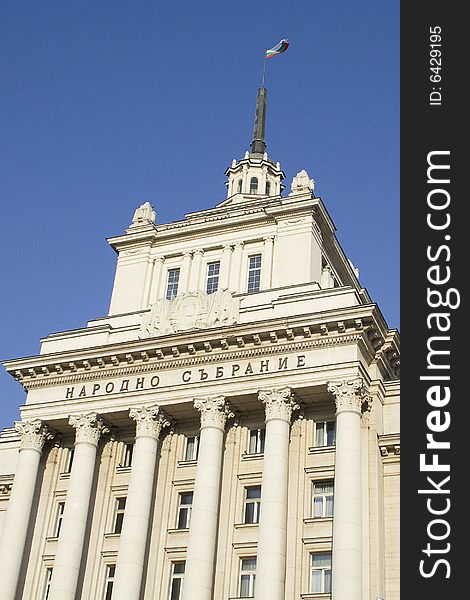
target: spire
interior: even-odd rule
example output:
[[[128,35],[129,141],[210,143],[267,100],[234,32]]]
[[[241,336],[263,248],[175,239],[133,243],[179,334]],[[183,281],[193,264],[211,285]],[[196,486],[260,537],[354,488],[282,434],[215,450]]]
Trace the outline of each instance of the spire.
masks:
[[[263,155],[266,151],[265,134],[266,108],[267,89],[263,86],[258,89],[253,134],[253,139],[251,143],[251,154]]]

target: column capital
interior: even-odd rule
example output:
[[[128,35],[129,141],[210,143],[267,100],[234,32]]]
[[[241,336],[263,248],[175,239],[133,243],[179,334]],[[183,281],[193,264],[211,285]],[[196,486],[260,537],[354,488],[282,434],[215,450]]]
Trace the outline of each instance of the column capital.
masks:
[[[224,430],[227,419],[235,416],[224,396],[217,396],[213,397],[198,398],[194,400],[194,407],[201,412],[201,428],[206,427],[214,427]]]
[[[195,249],[193,252],[194,256],[198,255],[202,255],[204,254],[204,250],[200,248],[199,249]]]
[[[263,237],[263,241],[266,242],[274,242],[275,238],[275,235],[273,234],[266,236]]]
[[[243,248],[245,244],[245,242],[241,241],[243,242],[236,242],[234,245],[235,250],[237,248]]]
[[[45,442],[54,438],[55,434],[42,420],[38,419],[27,421],[16,421],[14,426],[17,433],[21,434],[21,445],[20,450],[31,449],[42,452]]]
[[[188,251],[185,251],[182,253],[183,259],[188,258],[192,258],[193,252],[192,250]]]
[[[101,416],[96,413],[90,413],[86,414],[69,415],[69,424],[73,426],[76,430],[76,436],[75,443],[79,443],[83,442],[92,444],[97,446],[101,435],[104,434],[109,433],[110,429],[104,422]]]
[[[159,262],[164,263],[165,261],[165,257],[164,255],[160,255],[160,256],[155,257],[154,261],[157,262]]]
[[[273,419],[281,419],[289,422],[290,423],[293,411],[300,408],[295,399],[291,389],[287,387],[275,389],[260,390],[258,394],[258,399],[265,405],[266,421]]]
[[[150,437],[158,439],[162,429],[170,425],[171,421],[160,407],[156,405],[144,406],[137,408],[131,408],[129,412],[129,416],[136,421],[136,437]]]
[[[349,380],[333,381],[327,383],[327,390],[334,396],[336,405],[336,414],[347,412],[354,412],[360,415],[364,412],[370,410],[371,406],[371,399],[367,392],[362,377]]]

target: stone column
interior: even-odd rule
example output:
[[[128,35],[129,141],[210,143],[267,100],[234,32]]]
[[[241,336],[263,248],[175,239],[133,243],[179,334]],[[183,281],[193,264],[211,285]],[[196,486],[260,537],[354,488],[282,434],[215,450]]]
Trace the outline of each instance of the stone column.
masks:
[[[188,251],[183,253],[183,257],[181,265],[180,275],[178,289],[178,294],[183,293],[188,291],[189,285],[189,281],[192,259],[192,253]]]
[[[46,441],[51,439],[55,436],[41,420],[28,421],[15,423],[15,429],[21,436],[20,454],[8,506],[0,544],[0,581],[1,597],[5,600],[14,600],[23,557],[40,460],[43,447]]]
[[[186,563],[186,572],[183,587],[183,600],[212,600],[220,494],[222,462],[225,426],[227,419],[233,415],[228,404],[222,396],[196,399],[193,406],[201,412],[201,422],[199,452],[194,490]]]
[[[335,477],[334,486],[333,535],[332,572],[332,595],[335,600],[362,600],[362,495],[361,472],[361,416],[363,405],[369,406],[361,377],[350,380],[328,382],[327,390],[335,397],[336,407]]]
[[[262,259],[261,278],[260,286],[261,290],[266,290],[271,288],[272,282],[272,272],[273,254],[274,236],[269,236],[264,238],[264,250]]]
[[[241,291],[247,291],[245,290],[240,290],[240,280],[242,267],[242,263],[244,242],[235,243],[233,255],[231,271],[230,276],[230,291],[237,293]]]
[[[224,245],[223,249],[220,268],[220,282],[219,289],[224,290],[229,288],[230,282],[230,261],[232,253],[232,245]]]
[[[70,415],[69,422],[76,430],[75,449],[61,529],[59,537],[54,565],[49,596],[49,600],[75,600],[76,591],[86,530],[98,443],[101,435],[109,432],[101,417],[95,413]]]
[[[288,470],[289,438],[292,412],[299,408],[289,388],[259,391],[259,400],[264,403],[266,416],[266,432],[261,492],[261,500],[258,543],[255,596],[256,600],[285,600],[285,582],[287,535]]]
[[[200,275],[202,263],[202,258],[204,253],[202,249],[199,249],[194,251],[192,263],[191,273],[189,287],[188,291],[194,292],[199,290],[204,287],[200,285]]]
[[[148,300],[148,304],[154,304],[157,299],[161,296],[163,296],[163,292],[161,290],[162,285],[161,284],[162,275],[165,258],[164,256],[160,256],[155,258],[154,263],[154,268],[150,285],[149,295]]]
[[[139,600],[141,592],[141,586],[147,540],[152,497],[155,475],[158,441],[161,430],[171,423],[158,406],[143,407],[131,409],[129,414],[136,422],[136,437],[133,455],[131,475],[127,497],[123,523],[119,546],[113,590],[113,600]]]

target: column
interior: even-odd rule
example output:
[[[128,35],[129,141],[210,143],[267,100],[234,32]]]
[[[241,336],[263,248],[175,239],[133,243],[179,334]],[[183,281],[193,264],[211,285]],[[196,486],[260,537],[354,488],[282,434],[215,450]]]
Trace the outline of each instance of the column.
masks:
[[[336,404],[335,478],[334,483],[333,536],[332,571],[332,597],[336,600],[362,600],[362,504],[361,463],[361,416],[363,404],[369,405],[361,377],[356,379],[332,382],[328,383],[327,389],[334,396]]]
[[[131,476],[128,491],[122,529],[119,546],[113,590],[112,600],[139,600],[141,591],[141,584],[144,565],[156,465],[158,440],[162,429],[170,424],[170,421],[158,406],[145,407],[130,409],[129,416],[136,421],[136,437],[133,455]]]
[[[202,249],[199,249],[194,251],[192,263],[191,273],[189,287],[188,291],[195,292],[201,289],[200,280],[200,275],[202,263],[202,258],[204,253]]]
[[[271,288],[272,282],[272,274],[273,252],[274,236],[268,236],[264,238],[264,250],[262,260],[261,276],[261,280],[260,284],[261,290],[266,290]]]
[[[259,391],[259,400],[264,403],[266,415],[266,433],[261,492],[261,505],[259,527],[255,595],[256,600],[284,600],[287,540],[288,465],[290,424],[293,411],[299,408],[289,388]]]
[[[230,280],[230,261],[232,253],[232,245],[225,245],[223,248],[220,270],[220,282],[219,289],[224,290],[229,288]]]
[[[155,302],[163,293],[161,290],[161,283],[163,268],[165,258],[164,256],[160,256],[155,258],[154,262],[154,266],[152,278],[150,285],[149,294],[147,304],[154,304]]]
[[[230,291],[234,292],[236,293],[240,291],[240,280],[242,267],[242,263],[244,242],[240,242],[235,244],[234,248],[232,264],[230,276]]]
[[[183,253],[183,257],[181,265],[180,275],[178,289],[178,294],[183,293],[188,291],[189,283],[190,269],[191,271],[192,253],[189,251]]]
[[[199,399],[195,400],[194,405],[201,413],[201,422],[199,452],[193,498],[193,502],[187,552],[185,581],[184,579],[182,600],[212,600],[220,493],[223,450],[225,425],[228,418],[234,415],[224,397],[219,396]]]
[[[14,600],[23,557],[37,477],[42,450],[46,441],[51,439],[55,436],[41,420],[28,421],[15,423],[15,429],[21,436],[21,445],[19,451],[19,458],[8,506],[0,544],[0,579],[1,595],[4,600]]]
[[[49,600],[75,600],[76,591],[86,530],[98,443],[101,435],[106,433],[110,430],[105,426],[101,417],[95,413],[69,416],[69,422],[76,430],[74,457],[65,504],[65,509],[54,564],[50,590]]]

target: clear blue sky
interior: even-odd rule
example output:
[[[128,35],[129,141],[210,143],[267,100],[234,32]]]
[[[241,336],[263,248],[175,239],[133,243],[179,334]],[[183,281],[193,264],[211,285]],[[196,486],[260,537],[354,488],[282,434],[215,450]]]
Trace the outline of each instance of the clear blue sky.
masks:
[[[224,171],[234,157],[241,158],[250,144],[256,91],[260,81],[264,51],[286,36],[290,42],[288,51],[268,61],[267,145],[270,158],[281,161],[289,186],[293,176],[304,167],[316,181],[316,194],[322,197],[336,225],[338,238],[360,273],[361,283],[379,304],[391,328],[399,324],[399,2],[370,0],[211,1],[86,0],[2,1],[0,8],[0,57],[2,92],[0,97],[1,315],[0,359],[38,354],[40,339],[53,332],[82,327],[88,320],[107,314],[116,260],[104,237],[123,233],[138,205],[148,200],[156,207],[159,223],[179,219],[187,212],[213,206],[225,198]],[[12,424],[25,397],[24,391],[0,368],[0,427]]]

